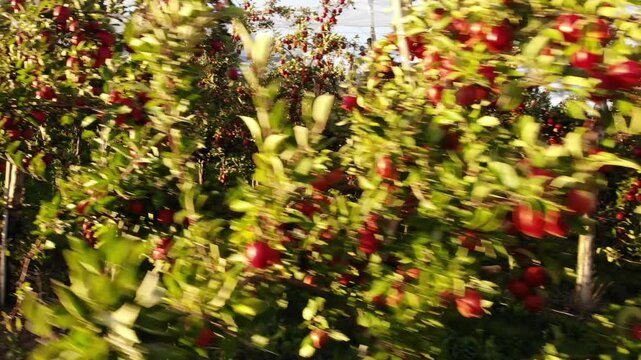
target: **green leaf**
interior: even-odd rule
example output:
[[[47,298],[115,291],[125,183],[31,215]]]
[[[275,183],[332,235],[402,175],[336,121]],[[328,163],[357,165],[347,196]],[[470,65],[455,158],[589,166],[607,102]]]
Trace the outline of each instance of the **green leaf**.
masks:
[[[299,356],[305,358],[309,358],[313,356],[316,350],[311,344],[304,344],[299,350]]]
[[[294,133],[296,141],[300,149],[306,149],[309,147],[308,140],[308,134],[309,132],[307,128],[302,126],[294,126]]]
[[[324,94],[319,96],[314,100],[313,107],[313,112],[312,116],[315,122],[311,130],[313,134],[318,134],[322,133],[325,128],[331,112],[334,100],[334,95]]]
[[[520,184],[520,179],[517,174],[515,169],[510,165],[505,163],[499,162],[490,162],[488,165],[489,169],[493,171],[498,175],[501,182],[508,187],[512,189],[518,188]]]
[[[548,36],[543,36],[539,35],[530,41],[526,46],[523,53],[526,57],[531,58],[536,58],[541,52],[544,47],[548,44],[549,40]]]
[[[237,200],[232,200],[229,205],[231,210],[237,212],[247,212],[251,210],[255,207],[253,203],[241,200],[235,199]]]
[[[288,136],[284,134],[273,134],[268,136],[265,140],[263,148],[265,152],[272,153],[276,153],[280,144],[285,140]]]
[[[488,127],[492,127],[496,126],[500,124],[500,120],[497,118],[493,116],[483,116],[477,120],[477,124],[481,126]]]
[[[262,143],[262,134],[261,129],[257,121],[253,118],[244,116],[240,116],[240,117],[246,125],[248,128],[254,140],[259,148]]]
[[[509,111],[514,109],[522,103],[523,96],[521,87],[517,81],[513,81],[506,85],[502,88],[501,93],[498,100],[497,99],[497,104],[500,109]]]
[[[87,310],[83,302],[65,285],[55,280],[52,280],[54,291],[60,302],[67,311],[73,316],[79,319],[84,320],[87,314]]]

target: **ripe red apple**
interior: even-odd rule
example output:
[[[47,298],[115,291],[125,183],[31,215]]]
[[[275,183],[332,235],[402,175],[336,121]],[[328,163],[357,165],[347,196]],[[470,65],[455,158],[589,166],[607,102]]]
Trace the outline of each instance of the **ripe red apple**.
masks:
[[[79,29],[80,31],[80,24],[78,20],[74,20],[69,24],[68,29],[71,32],[77,32]]]
[[[596,39],[603,45],[607,44],[614,35],[609,23],[604,19],[599,18],[595,23],[588,24],[587,29],[587,36]]]
[[[78,33],[74,35],[73,35],[71,39],[71,43],[75,46],[79,45],[79,44],[85,40],[85,36],[84,33]]]
[[[512,216],[512,220],[517,230],[526,235],[536,238],[542,238],[545,233],[545,219],[544,214],[540,211],[532,209],[528,204],[521,204],[514,209]]]
[[[541,266],[529,266],[524,272],[522,276],[523,281],[530,287],[534,288],[546,285],[548,281],[548,275],[545,269]]]
[[[606,75],[613,77],[618,82],[619,88],[627,89],[636,87],[637,86],[641,86],[641,63],[631,60],[626,61],[622,62],[616,64],[610,65],[607,70]]]
[[[16,12],[16,13],[24,9],[24,0],[11,0],[11,6],[14,12]]]
[[[462,316],[468,318],[479,318],[483,316],[484,312],[481,303],[482,299],[481,294],[476,291],[472,289],[466,289],[464,296],[456,299],[456,305],[457,309]]]
[[[106,30],[98,30],[94,35],[102,44],[103,46],[110,47],[114,45],[115,43],[115,39],[114,35],[110,32]]]
[[[569,42],[577,42],[580,38],[582,34],[582,16],[575,14],[565,14],[560,16],[556,20],[556,29],[561,32],[565,40]]]
[[[78,214],[83,215],[84,215],[89,205],[89,201],[84,201],[82,202],[81,202],[76,205],[76,210]]]
[[[459,235],[458,239],[459,239],[461,246],[466,248],[470,251],[474,251],[479,243],[478,236],[476,232],[470,230],[468,231],[467,231],[463,234]]]
[[[392,179],[396,178],[396,174],[393,163],[391,157],[387,156],[380,157],[376,163],[376,173],[380,176],[386,179]]]
[[[56,22],[61,23],[63,23],[67,21],[71,15],[71,9],[65,6],[59,5],[55,7],[53,13],[54,19],[55,17]]]
[[[56,96],[55,90],[51,87],[47,85],[42,85],[36,92],[36,97],[45,100],[53,100]]]
[[[545,301],[544,300],[541,296],[534,294],[530,295],[528,295],[523,301],[524,306],[527,311],[531,313],[535,313],[540,311],[543,309]]]
[[[596,54],[585,49],[581,49],[572,54],[570,61],[571,65],[575,67],[590,71],[595,69],[603,60],[603,56],[599,54]]]
[[[239,80],[240,76],[240,71],[236,68],[230,68],[228,71],[228,77],[233,81],[235,81]]]
[[[490,84],[493,84],[497,76],[497,74],[495,70],[495,67],[490,65],[481,65],[478,72],[488,80]]]
[[[587,191],[574,189],[570,191],[567,196],[567,205],[570,209],[578,214],[582,215],[587,214],[591,214],[595,212],[598,204],[596,196],[592,193]]]
[[[638,341],[641,341],[641,324],[637,324],[633,326],[631,330],[631,334],[632,338]]]
[[[74,56],[71,56],[67,58],[66,63],[66,67],[72,69],[76,69],[79,65],[80,62],[78,58]]]
[[[457,91],[456,96],[456,101],[458,105],[465,106],[470,106],[474,104],[479,103],[484,100],[490,95],[487,89],[481,86],[476,84],[471,85],[466,85],[462,87]]]
[[[512,28],[506,24],[501,25],[492,27],[488,33],[485,36],[484,42],[485,42],[491,52],[498,52],[507,51],[512,48],[513,34]]]
[[[205,327],[201,329],[195,342],[196,347],[205,348],[209,347],[213,345],[216,338],[216,334],[213,331],[206,327]]]
[[[30,114],[32,118],[33,118],[38,122],[42,124],[42,123],[46,122],[47,118],[47,115],[43,112],[39,110],[32,110]]]
[[[363,229],[359,230],[359,235],[359,250],[368,255],[375,253],[378,249],[380,245],[380,241],[376,237],[374,232],[368,229]]]
[[[442,98],[443,86],[438,85],[434,85],[427,89],[427,98],[435,105],[439,104],[440,103]]]
[[[328,340],[328,335],[326,331],[319,329],[315,329],[310,332],[310,338],[312,342],[313,347],[319,349],[323,348],[326,344]]]
[[[174,213],[172,210],[168,209],[162,209],[158,211],[157,218],[158,223],[165,225],[169,225],[173,223],[174,221]]]
[[[341,108],[346,111],[350,112],[354,110],[358,105],[357,104],[357,96],[347,95],[342,98],[342,103]]]
[[[245,254],[248,260],[253,267],[261,269],[278,262],[280,257],[278,251],[270,247],[269,244],[263,241],[256,241],[246,247]]]
[[[427,69],[431,69],[435,68],[439,65],[441,61],[441,57],[439,53],[437,52],[431,52],[424,56],[423,61],[426,70]]]
[[[567,237],[568,228],[566,224],[562,220],[560,211],[554,210],[548,210],[545,214],[545,225],[544,229],[547,234],[558,237]]]
[[[530,293],[530,289],[524,281],[515,279],[509,282],[508,289],[517,299],[523,299],[527,297]]]
[[[144,203],[140,200],[131,200],[128,204],[128,208],[131,213],[138,215],[142,215],[145,211],[145,207]]]

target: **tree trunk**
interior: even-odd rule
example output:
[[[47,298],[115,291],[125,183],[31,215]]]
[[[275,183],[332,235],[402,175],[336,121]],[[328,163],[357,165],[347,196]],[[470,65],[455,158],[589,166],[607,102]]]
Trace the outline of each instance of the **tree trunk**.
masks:
[[[594,292],[593,269],[594,243],[594,229],[591,229],[589,234],[580,235],[578,240],[577,263],[576,273],[577,273],[575,292],[575,302],[577,309],[581,312],[586,312],[592,309],[594,305]]]
[[[8,290],[7,282],[8,278],[7,270],[6,251],[9,242],[9,238],[13,232],[12,230],[15,225],[15,221],[18,217],[18,213],[22,199],[24,174],[18,167],[11,162],[7,160],[5,170],[4,194],[5,206],[2,237],[0,241],[0,308],[6,305]]]
[[[375,25],[374,4],[374,0],[368,0],[369,5],[370,21],[370,40],[371,38],[370,45],[370,49],[376,40]]]
[[[402,68],[405,72],[409,72],[411,70],[410,63],[410,55],[409,48],[407,43],[404,29],[403,18],[403,9],[402,0],[393,0],[393,8],[394,16],[393,21],[396,33],[397,39],[397,43],[401,57]]]

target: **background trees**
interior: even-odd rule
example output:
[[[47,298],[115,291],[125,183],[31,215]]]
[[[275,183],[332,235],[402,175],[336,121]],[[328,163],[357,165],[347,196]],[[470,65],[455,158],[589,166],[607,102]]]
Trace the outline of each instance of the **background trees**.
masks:
[[[274,6],[298,24],[296,34],[276,40],[266,33],[250,35],[248,29],[270,19],[247,4],[247,19],[238,8],[217,2],[171,0],[136,3],[130,10],[116,4],[8,4],[3,22],[1,79],[3,127],[7,160],[49,186],[31,233],[35,250],[55,247],[46,263],[57,265],[51,293],[26,281],[15,295],[19,305],[6,321],[19,329],[24,314],[28,330],[39,338],[32,358],[195,358],[422,358],[469,359],[629,357],[639,352],[641,313],[638,309],[636,219],[637,183],[636,139],[641,113],[637,105],[640,74],[639,24],[634,5],[626,2],[549,4],[494,1],[461,5],[428,0],[396,11],[407,14],[394,33],[375,43],[354,79],[338,90],[344,72],[335,66],[336,58],[350,64],[346,40],[330,32],[344,2],[325,1],[318,19]],[[126,14],[126,25],[117,32],[109,18]],[[319,22],[321,29],[313,34],[308,22]],[[240,174],[238,184],[226,180]],[[241,176],[252,171],[251,183]]]

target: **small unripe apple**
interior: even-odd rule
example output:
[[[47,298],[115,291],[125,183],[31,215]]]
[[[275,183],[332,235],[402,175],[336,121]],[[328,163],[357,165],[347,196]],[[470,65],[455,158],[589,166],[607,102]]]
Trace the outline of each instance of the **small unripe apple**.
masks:
[[[323,348],[326,344],[328,340],[328,335],[326,331],[319,329],[315,329],[310,332],[310,338],[312,342],[313,347],[317,349],[319,349]]]
[[[534,294],[530,295],[528,295],[523,301],[524,306],[527,311],[531,313],[535,313],[541,311],[543,308],[545,303],[544,299],[541,296]]]
[[[542,266],[530,266],[524,271],[523,276],[523,280],[528,286],[533,288],[542,286],[546,285],[549,279],[547,272]]]

